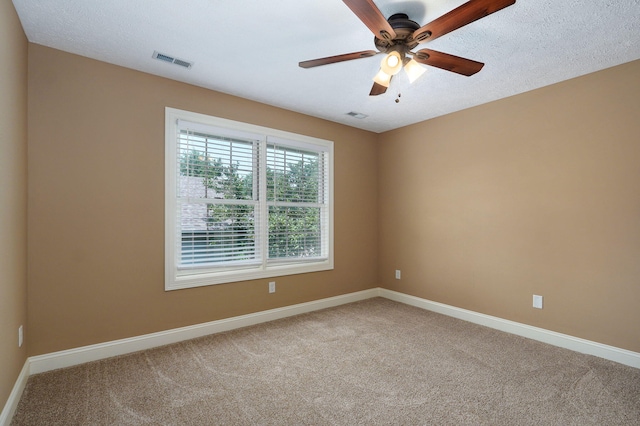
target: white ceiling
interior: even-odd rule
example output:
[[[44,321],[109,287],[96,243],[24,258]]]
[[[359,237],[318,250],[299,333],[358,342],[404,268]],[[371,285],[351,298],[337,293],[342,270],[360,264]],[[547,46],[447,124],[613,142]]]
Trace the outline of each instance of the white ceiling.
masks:
[[[382,55],[309,69],[298,68],[299,61],[371,49],[375,50],[372,33],[341,0],[137,0],[13,0],[29,41],[91,58],[367,130],[382,132],[534,89],[640,58],[640,0],[519,0],[513,5],[433,41],[420,46],[483,62],[486,66],[477,74],[469,78],[432,67],[411,87],[402,72],[386,93],[375,98],[368,95]],[[421,26],[462,4],[466,0],[374,0],[385,17],[402,11]],[[154,50],[194,63],[191,70],[152,59]],[[369,115],[359,120],[345,114],[352,111]],[[398,93],[402,94],[399,104],[395,102]]]

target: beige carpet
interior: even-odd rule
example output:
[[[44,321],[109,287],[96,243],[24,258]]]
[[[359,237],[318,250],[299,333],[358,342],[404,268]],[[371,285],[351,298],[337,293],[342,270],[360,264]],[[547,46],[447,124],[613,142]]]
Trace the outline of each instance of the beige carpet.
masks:
[[[378,298],[133,354],[32,376],[28,382],[11,425],[423,425],[640,425],[640,370],[518,337],[384,299]]]

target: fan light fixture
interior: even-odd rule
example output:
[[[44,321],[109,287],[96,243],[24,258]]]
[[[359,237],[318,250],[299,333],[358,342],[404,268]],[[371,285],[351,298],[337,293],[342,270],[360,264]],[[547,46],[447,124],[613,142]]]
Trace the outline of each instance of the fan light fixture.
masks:
[[[396,74],[401,70],[402,66],[402,57],[397,51],[393,51],[386,55],[381,62],[381,66],[380,71],[376,75],[373,80],[378,84],[388,88],[390,83],[391,77]]]
[[[401,71],[402,68],[403,58],[397,51],[393,51],[384,57],[381,63],[381,68],[374,78],[374,82],[388,88],[392,77]],[[427,70],[421,66],[418,62],[412,59],[409,61],[408,58],[403,61],[406,62],[404,68],[411,84],[416,80]]]

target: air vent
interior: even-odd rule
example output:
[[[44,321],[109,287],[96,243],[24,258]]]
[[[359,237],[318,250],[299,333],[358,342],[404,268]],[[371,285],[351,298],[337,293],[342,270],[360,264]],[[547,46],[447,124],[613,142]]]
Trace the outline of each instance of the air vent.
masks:
[[[367,117],[368,117],[368,115],[361,113],[355,112],[351,111],[353,112],[349,112],[345,114],[358,119],[363,119]]]
[[[155,51],[154,52],[152,56],[152,57],[159,60],[170,63],[189,69],[193,66],[193,63],[180,59],[178,59],[172,56],[168,55]]]

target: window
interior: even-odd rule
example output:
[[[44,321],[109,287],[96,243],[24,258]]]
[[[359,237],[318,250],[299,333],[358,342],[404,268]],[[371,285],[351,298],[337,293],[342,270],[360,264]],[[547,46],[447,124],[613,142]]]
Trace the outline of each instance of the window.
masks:
[[[165,289],[169,290],[237,281],[333,269],[333,142],[170,108],[166,108],[165,207]]]

